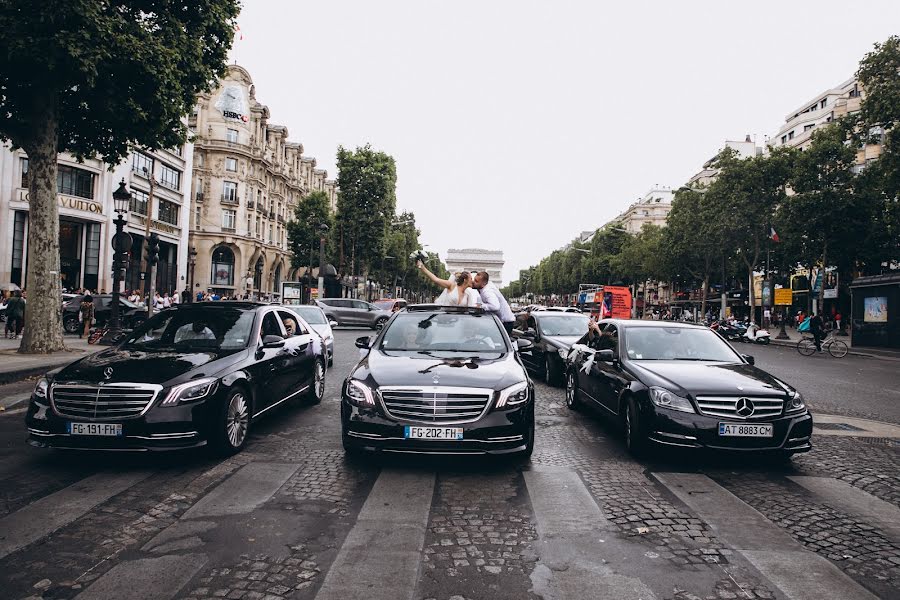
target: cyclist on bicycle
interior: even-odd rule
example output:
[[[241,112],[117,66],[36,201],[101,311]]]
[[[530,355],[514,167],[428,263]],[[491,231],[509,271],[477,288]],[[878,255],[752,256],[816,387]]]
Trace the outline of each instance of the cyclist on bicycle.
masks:
[[[823,352],[821,342],[822,342],[824,327],[824,322],[820,314],[816,314],[811,319],[809,324],[810,326],[810,331],[813,335],[817,352]]]

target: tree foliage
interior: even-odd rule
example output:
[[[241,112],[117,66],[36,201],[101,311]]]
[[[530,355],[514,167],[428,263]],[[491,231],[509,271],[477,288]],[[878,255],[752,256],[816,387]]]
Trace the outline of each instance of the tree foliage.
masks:
[[[293,267],[309,266],[318,267],[319,262],[320,226],[324,223],[328,228],[326,235],[326,255],[328,262],[333,262],[333,241],[334,219],[331,213],[327,195],[321,191],[314,191],[300,200],[295,209],[294,220],[288,223],[287,228],[289,250]],[[312,265],[310,265],[310,258],[312,254]]]
[[[96,2],[88,0],[5,0],[0,5],[0,138],[28,153],[30,178],[30,218],[27,283],[30,294],[25,316],[28,326],[19,351],[47,353],[63,349],[60,302],[58,210],[56,200],[57,153],[65,150],[81,158],[98,156],[111,165],[119,162],[134,145],[152,149],[173,147],[183,143],[187,131],[182,119],[194,104],[198,93],[208,90],[224,70],[239,6],[237,0],[195,0],[178,3],[142,0]]]

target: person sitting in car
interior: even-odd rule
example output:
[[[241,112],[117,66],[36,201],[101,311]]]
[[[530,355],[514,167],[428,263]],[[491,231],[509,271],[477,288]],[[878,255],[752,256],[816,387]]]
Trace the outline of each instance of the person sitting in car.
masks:
[[[216,340],[214,332],[201,321],[196,321],[192,323],[183,325],[176,331],[174,338],[174,343],[196,340]]]

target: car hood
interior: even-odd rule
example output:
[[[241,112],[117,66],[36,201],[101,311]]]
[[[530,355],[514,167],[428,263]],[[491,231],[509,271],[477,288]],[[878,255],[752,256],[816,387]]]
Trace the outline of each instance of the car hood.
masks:
[[[310,324],[310,327],[317,333],[324,338],[329,335],[333,336],[332,331],[329,325],[325,324]]]
[[[773,396],[784,397],[788,390],[788,386],[770,374],[752,365],[741,363],[720,363],[673,361],[629,361],[628,366],[645,384],[662,386],[685,395],[724,395]]]
[[[581,339],[582,335],[576,336],[544,336],[544,340],[557,348],[563,348],[568,349],[580,339]]]
[[[430,386],[479,387],[499,390],[527,379],[524,369],[512,354],[485,353],[480,357],[439,357],[403,352],[386,352],[379,350],[373,350],[364,357],[351,374],[351,377],[365,381],[375,386],[415,385]]]
[[[167,384],[190,373],[185,379],[216,374],[228,364],[240,359],[245,351],[233,352],[216,352],[212,351],[196,352],[152,351],[131,350],[115,347],[88,356],[65,367],[53,378],[57,381],[72,381],[118,383],[150,383]]]

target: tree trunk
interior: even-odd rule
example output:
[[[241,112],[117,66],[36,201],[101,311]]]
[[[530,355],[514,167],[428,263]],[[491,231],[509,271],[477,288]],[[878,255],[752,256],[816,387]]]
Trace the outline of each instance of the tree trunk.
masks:
[[[709,280],[710,278],[708,272],[704,276],[703,283],[703,287],[701,293],[701,310],[700,314],[705,318],[707,306],[707,292],[709,285]]]
[[[44,354],[65,350],[61,317],[62,298],[60,272],[59,227],[57,195],[57,154],[58,136],[55,106],[49,101],[45,106],[35,106],[33,138],[22,144],[28,155],[29,163],[29,221],[26,283],[28,295],[25,312],[25,329],[19,353]]]
[[[818,292],[817,305],[817,314],[821,315],[824,320],[824,291],[825,277],[827,265],[827,239],[823,245],[822,268],[821,274],[822,278],[822,284]]]

